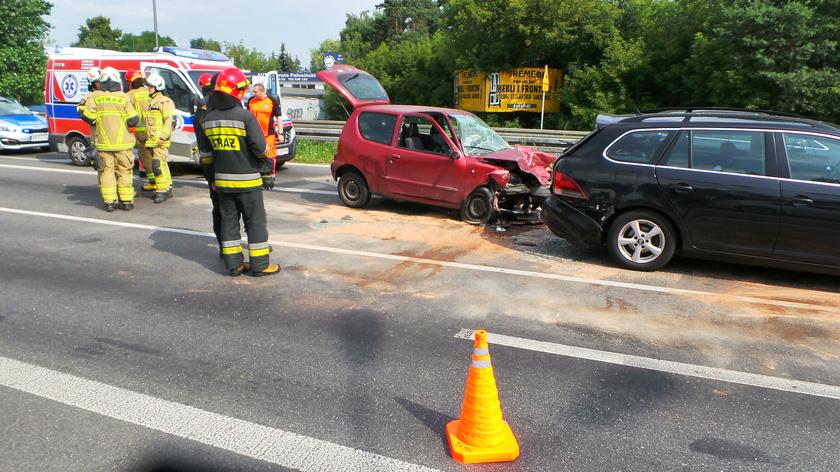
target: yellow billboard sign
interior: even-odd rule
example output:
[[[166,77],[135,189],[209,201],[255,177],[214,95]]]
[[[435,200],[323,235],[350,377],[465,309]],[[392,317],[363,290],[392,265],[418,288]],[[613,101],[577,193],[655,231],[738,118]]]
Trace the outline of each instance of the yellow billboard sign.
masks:
[[[455,106],[460,109],[481,112],[541,112],[545,70],[541,68],[518,68],[513,70],[490,73],[485,73],[468,70],[457,71],[455,81]],[[548,69],[548,91],[545,97],[545,112],[560,112],[560,99],[559,94],[562,75],[560,69]]]

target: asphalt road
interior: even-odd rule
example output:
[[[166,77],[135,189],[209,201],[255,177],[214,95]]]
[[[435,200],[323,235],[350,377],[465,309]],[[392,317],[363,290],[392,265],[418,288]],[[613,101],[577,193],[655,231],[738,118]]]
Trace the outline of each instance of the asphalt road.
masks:
[[[175,198],[160,206],[141,196],[134,212],[103,212],[93,171],[71,166],[58,154],[0,155],[0,350],[0,470],[406,470],[569,471],[588,470],[755,470],[832,471],[840,469],[840,345],[840,290],[834,277],[684,260],[657,274],[640,274],[614,268],[604,254],[579,252],[541,227],[477,228],[460,223],[453,212],[376,198],[365,211],[341,206],[326,167],[292,165],[278,173],[278,190],[265,194],[274,259],[284,267],[281,275],[262,279],[225,277],[210,231],[208,192],[192,168],[176,168]],[[459,414],[471,347],[462,330],[480,328],[519,340],[490,345],[504,412],[520,443],[522,456],[511,464],[461,466],[450,460],[443,432],[445,424]],[[611,352],[628,355],[611,362]]]

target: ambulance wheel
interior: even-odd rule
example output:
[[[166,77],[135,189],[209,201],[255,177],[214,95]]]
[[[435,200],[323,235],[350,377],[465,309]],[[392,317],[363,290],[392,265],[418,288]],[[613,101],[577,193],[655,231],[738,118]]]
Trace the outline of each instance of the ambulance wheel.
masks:
[[[85,138],[78,136],[74,136],[67,141],[68,155],[72,163],[77,166],[90,166],[90,158],[84,153],[89,144]]]

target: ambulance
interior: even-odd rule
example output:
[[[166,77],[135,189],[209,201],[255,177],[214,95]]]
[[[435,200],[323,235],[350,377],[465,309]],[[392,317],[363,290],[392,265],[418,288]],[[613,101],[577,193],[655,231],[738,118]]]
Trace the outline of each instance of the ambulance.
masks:
[[[49,145],[53,152],[66,152],[76,166],[90,165],[84,151],[89,142],[90,128],[78,115],[76,107],[88,92],[87,72],[90,67],[104,68],[110,66],[120,71],[122,77],[128,69],[140,70],[146,76],[154,71],[164,78],[166,85],[165,92],[174,101],[177,112],[170,150],[170,161],[198,163],[199,159],[191,116],[196,97],[200,96],[200,89],[197,83],[200,75],[206,72],[215,73],[233,66],[231,60],[223,54],[211,51],[176,47],[160,47],[151,52],[144,53],[134,52],[130,53],[82,48],[55,48],[49,51],[44,93],[49,133]],[[128,91],[128,85],[124,80],[123,89]]]

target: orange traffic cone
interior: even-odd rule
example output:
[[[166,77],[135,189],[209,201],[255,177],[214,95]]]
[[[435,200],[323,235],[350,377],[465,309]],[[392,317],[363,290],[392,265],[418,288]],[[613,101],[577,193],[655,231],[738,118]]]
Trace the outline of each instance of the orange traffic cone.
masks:
[[[452,421],[445,426],[452,457],[457,461],[463,463],[505,462],[515,460],[520,454],[519,446],[508,423],[503,420],[494,373],[491,363],[487,341],[487,332],[483,330],[475,331],[474,351],[466,385],[466,389],[460,419]]]

